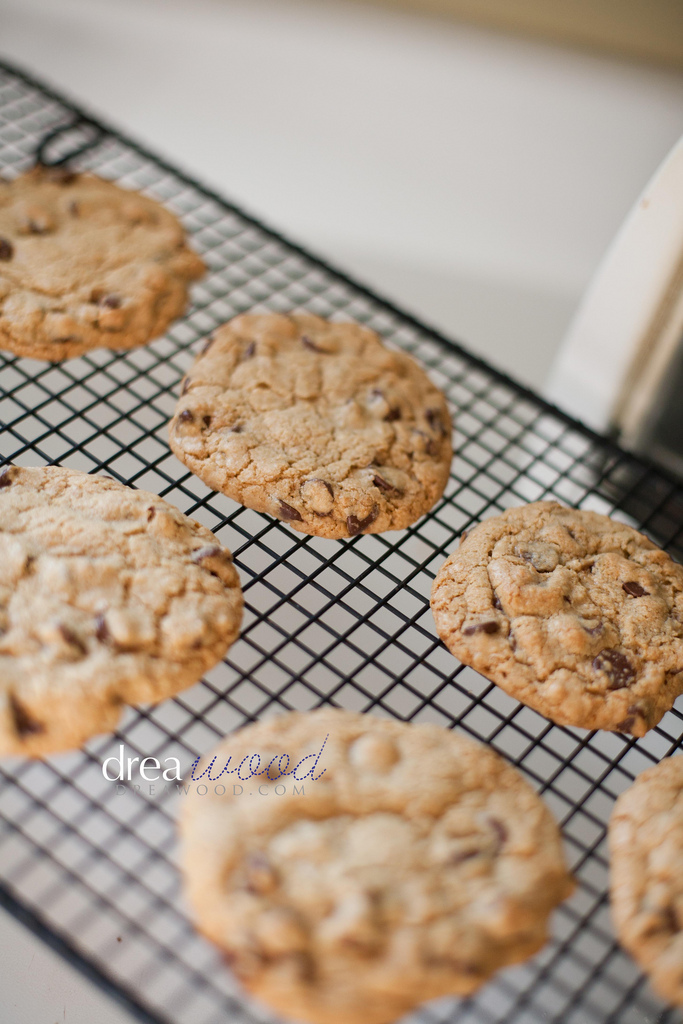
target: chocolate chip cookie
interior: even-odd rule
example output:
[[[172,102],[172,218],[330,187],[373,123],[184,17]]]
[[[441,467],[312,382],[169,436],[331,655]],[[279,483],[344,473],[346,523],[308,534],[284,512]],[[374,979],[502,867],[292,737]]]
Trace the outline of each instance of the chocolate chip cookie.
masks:
[[[54,361],[76,356],[96,347],[127,349],[141,345],[162,333],[186,308],[188,283],[204,274],[204,262],[187,246],[183,229],[174,215],[153,200],[90,174],[75,174],[59,168],[35,168],[10,182],[0,181],[0,347],[21,356]]]
[[[387,1024],[427,999],[473,992],[500,967],[527,959],[546,942],[549,913],[574,888],[564,862],[558,828],[547,808],[519,773],[488,748],[434,725],[411,725],[327,708],[309,713],[293,713],[253,725],[230,736],[198,765],[181,809],[182,859],[186,892],[199,928],[225,951],[228,962],[246,989],[280,1013],[316,1024]]]
[[[683,1006],[683,757],[677,756],[666,760],[642,773],[631,787],[618,798],[610,821],[609,842],[611,857],[611,908],[619,940],[648,974],[655,990],[667,1001]]]
[[[242,315],[217,330],[183,382],[182,394],[170,428],[171,447],[179,459],[210,487],[257,511],[269,513],[302,532],[334,539],[404,528],[428,511],[442,494],[448,477],[452,452],[450,421],[445,399],[414,360],[405,353],[387,350],[374,332],[352,323],[331,323],[311,315]]]
[[[111,480],[57,467],[31,468],[9,467],[0,476],[0,753],[37,756],[80,745],[92,735],[115,728],[124,704],[155,703],[197,682],[204,672],[218,662],[238,634],[242,611],[242,594],[230,554],[209,531],[152,493],[131,489]]]
[[[642,534],[631,527],[594,512],[566,508],[555,502],[539,502],[510,510],[475,527],[440,569],[434,583],[431,603],[439,635],[452,653],[515,697],[558,724],[618,731],[641,737],[658,722],[683,690],[683,567]]]

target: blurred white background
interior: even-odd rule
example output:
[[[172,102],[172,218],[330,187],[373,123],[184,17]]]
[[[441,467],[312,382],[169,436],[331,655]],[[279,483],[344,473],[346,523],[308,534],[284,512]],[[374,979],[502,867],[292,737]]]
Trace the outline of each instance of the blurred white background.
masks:
[[[528,385],[541,386],[579,298],[607,246],[652,171],[683,132],[683,73],[501,35],[447,21],[335,0],[0,0],[0,54],[61,88],[265,220],[445,331]],[[0,973],[6,1024],[112,1024],[130,1020],[6,916],[0,918]]]
[[[487,32],[451,22],[340,0],[11,0],[0,0],[0,51],[73,94],[279,228],[380,289],[527,382],[540,386],[578,299],[608,243],[653,170],[683,131],[683,74]]]

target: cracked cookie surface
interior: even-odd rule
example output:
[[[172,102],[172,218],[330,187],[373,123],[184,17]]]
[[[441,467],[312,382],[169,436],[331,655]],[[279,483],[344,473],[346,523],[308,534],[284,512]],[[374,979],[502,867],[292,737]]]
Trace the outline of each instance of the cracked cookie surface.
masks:
[[[352,323],[331,323],[309,314],[279,315],[241,315],[216,331],[186,377],[170,431],[171,447],[178,458],[210,487],[251,508],[271,514],[302,532],[335,539],[407,527],[431,508],[444,491],[451,463],[451,424],[445,399],[410,355],[385,349],[375,332]]]
[[[639,531],[599,513],[568,508],[553,502],[538,502],[510,510],[473,528],[439,571],[433,585],[431,602],[438,633],[451,652],[512,695],[558,724],[618,731],[641,737],[658,722],[683,690],[683,568]]]
[[[631,787],[618,797],[609,825],[611,909],[619,940],[648,974],[655,990],[667,1001],[683,1007],[683,756],[668,758],[642,773]]]
[[[0,181],[0,347],[21,356],[54,361],[70,358],[97,347],[126,349],[142,345],[162,333],[186,308],[189,283],[204,274],[204,262],[186,245],[185,232],[176,217],[154,200],[89,174],[75,174],[56,168],[37,167],[10,182]]]
[[[204,796],[191,789],[181,809],[182,861],[187,894],[199,929],[223,949],[234,972],[247,990],[280,1013],[316,1024],[387,1024],[427,999],[473,992],[498,969],[531,956],[546,942],[549,914],[574,888],[564,862],[559,831],[548,809],[520,774],[489,749],[438,726],[407,724],[329,708],[307,713],[292,713],[247,727],[230,736],[201,762],[194,776],[209,787]],[[276,795],[275,785],[284,785],[287,792]]]
[[[197,682],[205,671],[218,662],[238,634],[242,611],[241,588],[229,551],[206,529],[154,494],[126,487],[109,479],[57,467],[31,468],[8,467],[0,474],[0,561],[4,569],[0,581],[0,753],[36,756],[79,746],[92,735],[115,728],[125,704],[156,703]]]

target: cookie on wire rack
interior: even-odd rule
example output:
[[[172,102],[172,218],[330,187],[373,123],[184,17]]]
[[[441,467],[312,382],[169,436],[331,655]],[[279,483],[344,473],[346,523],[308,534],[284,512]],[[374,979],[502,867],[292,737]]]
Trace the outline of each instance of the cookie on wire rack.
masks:
[[[125,704],[156,703],[196,683],[203,673],[218,662],[238,635],[242,612],[241,588],[230,554],[207,529],[152,493],[127,487],[112,480],[58,467],[32,468],[9,467],[0,474],[0,559],[3,569],[0,584],[0,754],[38,756],[78,746],[93,735],[115,728]]]
[[[683,1006],[683,756],[668,758],[643,772],[631,787],[618,797],[610,820],[609,831],[611,909],[619,940],[648,975],[655,990],[668,1002]]]
[[[554,502],[536,502],[488,519],[471,530],[435,576],[431,601],[438,634],[452,653],[518,699],[558,724],[617,731],[639,737],[658,723],[683,691],[683,568],[639,531],[599,513],[569,508]]]
[[[216,331],[184,379],[180,401],[170,427],[170,444],[177,457],[210,487],[257,511],[269,513],[302,532],[335,539],[405,528],[429,510],[441,496],[448,478],[452,453],[450,419],[445,398],[410,355],[385,348],[375,332],[353,323],[331,323],[311,314],[280,315],[240,315]]]
[[[0,347],[18,355],[51,361],[75,357],[95,348],[128,349],[143,345],[166,330],[170,323],[185,312],[189,284],[205,272],[203,260],[187,246],[185,232],[175,216],[154,200],[90,174],[77,174],[62,168],[37,167],[12,181],[0,181]]]
[[[476,991],[497,969],[526,960],[546,942],[549,914],[574,888],[563,858],[559,829],[548,810],[520,773],[490,749],[439,726],[408,724],[329,708],[307,713],[292,713],[250,726],[230,736],[198,764],[181,807],[181,859],[186,892],[198,928],[222,949],[237,978],[250,993],[286,1016],[318,1024],[388,1024],[427,999]]]

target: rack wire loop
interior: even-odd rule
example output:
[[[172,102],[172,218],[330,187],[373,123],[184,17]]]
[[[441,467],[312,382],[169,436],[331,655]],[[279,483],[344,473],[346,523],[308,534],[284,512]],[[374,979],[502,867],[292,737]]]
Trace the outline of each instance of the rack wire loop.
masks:
[[[60,125],[48,132],[40,141],[35,150],[35,164],[47,168],[62,168],[99,145],[108,134],[104,128],[89,118],[79,115],[67,124]],[[48,156],[48,150],[55,143],[62,141],[72,132],[80,132],[85,135],[81,142],[60,155],[56,154],[51,157]]]

